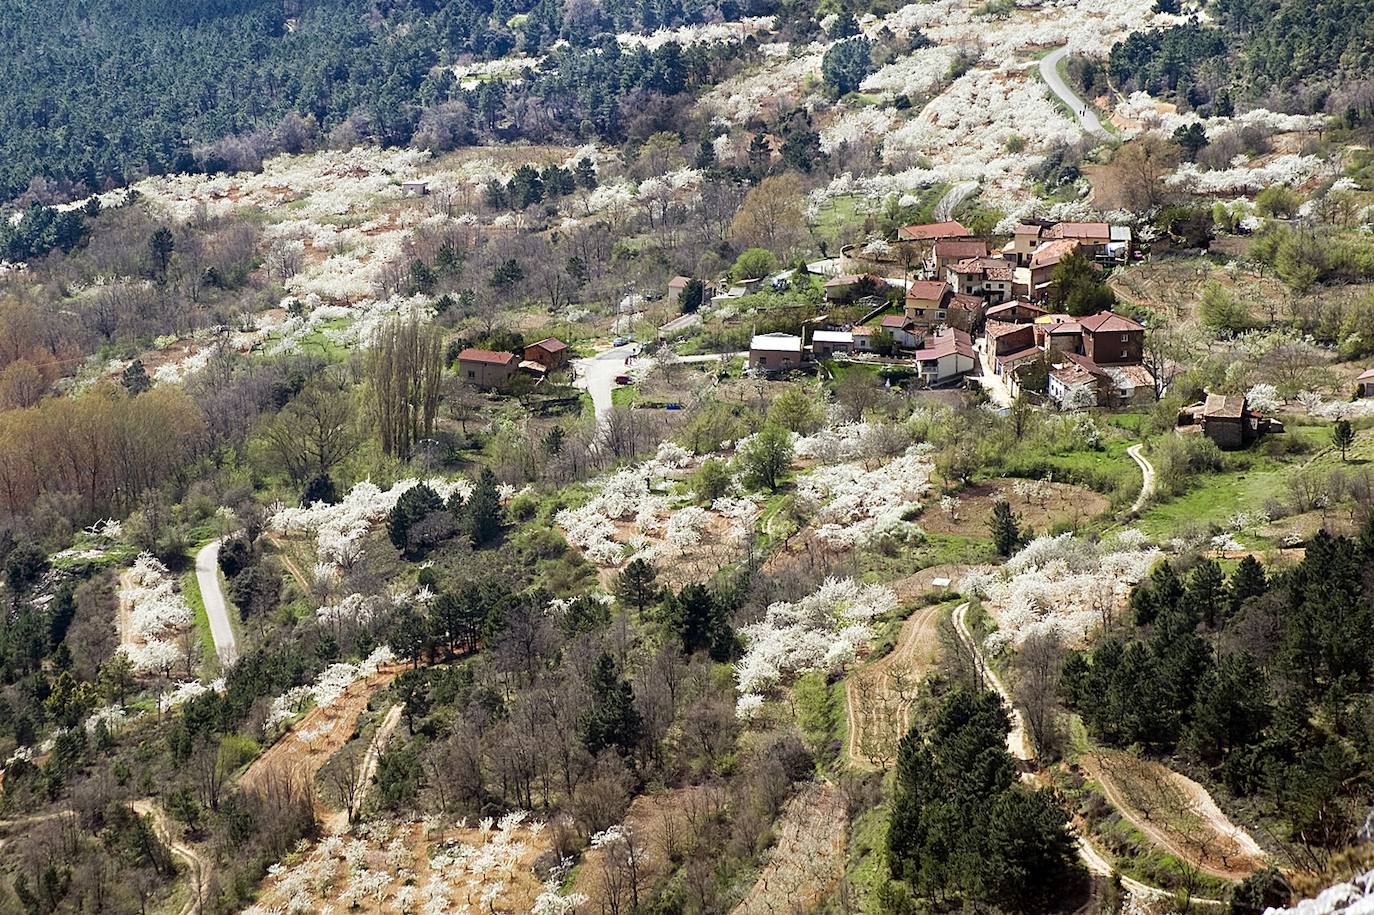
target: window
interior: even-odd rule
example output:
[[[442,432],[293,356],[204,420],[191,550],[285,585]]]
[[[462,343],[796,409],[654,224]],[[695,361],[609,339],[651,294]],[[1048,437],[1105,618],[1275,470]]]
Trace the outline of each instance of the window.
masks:
[[[475,378],[475,371],[470,369],[469,369],[467,374],[469,379]]]
[[[1124,333],[1121,336],[1120,341],[1123,345],[1129,342],[1129,335]]]
[[[937,319],[942,319],[946,318],[946,311],[937,311]]]

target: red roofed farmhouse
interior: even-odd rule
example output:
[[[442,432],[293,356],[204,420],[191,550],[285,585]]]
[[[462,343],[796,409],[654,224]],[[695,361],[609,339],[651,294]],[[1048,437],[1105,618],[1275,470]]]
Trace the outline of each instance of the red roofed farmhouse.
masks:
[[[477,348],[466,348],[458,354],[458,372],[461,379],[478,387],[489,388],[499,387],[506,383],[517,370],[519,359],[515,354],[508,352],[499,352]]]

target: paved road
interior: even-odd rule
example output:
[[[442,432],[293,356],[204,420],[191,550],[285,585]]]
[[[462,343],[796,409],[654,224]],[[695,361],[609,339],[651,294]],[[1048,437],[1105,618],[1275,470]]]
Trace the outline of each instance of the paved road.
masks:
[[[1127,453],[1139,466],[1142,472],[1142,488],[1130,511],[1134,514],[1139,513],[1149,498],[1153,494],[1155,486],[1155,471],[1153,465],[1142,454],[1143,443],[1138,443],[1127,448]]]
[[[1101,139],[1110,139],[1111,135],[1102,125],[1098,117],[1089,104],[1077,96],[1062,79],[1058,71],[1058,64],[1067,54],[1067,47],[1055,50],[1040,60],[1039,70],[1042,77],[1056,96],[1071,108],[1084,130]]]
[[[577,372],[576,386],[587,389],[593,402],[598,423],[610,412],[612,405],[612,394],[615,376],[625,373],[626,358],[638,354],[640,346],[637,342],[610,349],[593,357],[574,361]]]
[[[987,348],[987,338],[982,338],[975,342],[976,354],[979,362],[980,372],[976,379],[986,390],[991,401],[1001,407],[1010,408],[1013,403],[1013,398],[1003,379],[993,371],[993,358]]]
[[[209,622],[212,636],[222,668],[228,668],[236,662],[238,657],[236,641],[229,619],[219,579],[218,562],[219,540],[214,540],[204,547],[196,554],[195,565],[197,580]]]

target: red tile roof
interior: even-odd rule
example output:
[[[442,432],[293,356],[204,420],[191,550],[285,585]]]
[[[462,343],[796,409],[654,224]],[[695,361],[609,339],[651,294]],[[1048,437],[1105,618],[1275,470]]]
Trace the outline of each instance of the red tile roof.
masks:
[[[883,317],[880,322],[882,327],[887,328],[904,328],[910,323],[904,315],[889,315]]]
[[[987,243],[980,239],[974,239],[962,238],[937,241],[933,247],[934,255],[938,258],[952,258],[959,259],[982,256],[988,254]]]
[[[951,238],[963,238],[971,235],[971,231],[957,221],[950,220],[943,222],[930,224],[906,226],[898,230],[899,237],[910,240],[927,240]]]
[[[952,268],[955,273],[969,275],[982,275],[991,280],[999,280],[1008,281],[1012,280],[1013,265],[1001,258],[982,256],[971,258],[966,258],[955,263]]]
[[[1110,225],[1103,222],[1092,223],[1082,222],[1061,222],[1051,227],[1049,237],[1057,239],[1079,239],[1106,242],[1110,240]]]
[[[971,359],[976,358],[971,339],[968,334],[957,329],[946,328],[927,338],[923,348],[914,352],[912,358],[919,360],[939,359],[951,355],[959,355]]]
[[[907,293],[908,298],[937,301],[941,300],[949,289],[948,285],[945,281],[927,280],[912,281]]]
[[[990,338],[995,339],[1008,334],[1029,329],[1033,326],[1022,323],[1016,323],[993,320],[988,320],[985,327],[985,333]]]
[[[460,362],[465,361],[501,365],[508,365],[518,360],[515,354],[508,352],[499,352],[477,348],[464,348],[457,357]]]
[[[541,348],[550,353],[556,353],[566,349],[568,345],[554,337],[549,337],[530,345],[529,348]]]
[[[1060,239],[1042,245],[1033,253],[1030,264],[1031,269],[1058,264],[1066,256],[1078,247],[1079,243],[1076,239]]]
[[[995,357],[998,364],[1009,365],[1032,358],[1043,355],[1043,352],[1037,347],[1033,346],[1004,355]]]
[[[1143,325],[1133,320],[1109,311],[1104,311],[1091,316],[1080,318],[1079,322],[1084,330],[1091,333],[1102,332],[1123,332],[1144,331]]]
[[[679,275],[670,280],[668,284],[668,288],[673,289],[684,289],[690,281],[689,277]]]

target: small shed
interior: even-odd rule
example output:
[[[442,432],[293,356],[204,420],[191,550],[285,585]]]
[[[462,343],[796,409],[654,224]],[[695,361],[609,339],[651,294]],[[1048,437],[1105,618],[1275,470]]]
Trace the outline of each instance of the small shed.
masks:
[[[854,334],[848,331],[816,330],[812,336],[812,352],[818,358],[827,358],[836,353],[848,353],[854,348],[855,342]]]
[[[1374,397],[1374,368],[1370,368],[1361,374],[1357,379],[1359,394],[1362,397]]]
[[[427,196],[429,181],[421,179],[406,180],[402,182],[402,192],[404,196]]]
[[[1243,448],[1254,439],[1257,433],[1257,424],[1254,416],[1249,412],[1245,395],[1208,394],[1200,413],[1196,414],[1203,433],[1223,449]]]
[[[554,337],[550,337],[525,347],[523,355],[525,361],[533,362],[542,366],[544,370],[549,371],[560,369],[568,363],[569,351],[567,344]]]

